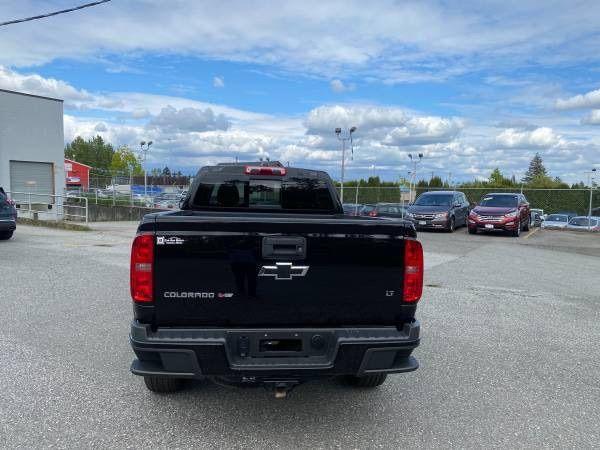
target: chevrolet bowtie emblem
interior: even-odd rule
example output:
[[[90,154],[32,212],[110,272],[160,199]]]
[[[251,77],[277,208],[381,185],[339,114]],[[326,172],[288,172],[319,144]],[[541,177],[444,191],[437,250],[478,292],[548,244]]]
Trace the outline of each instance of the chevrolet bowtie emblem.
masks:
[[[273,277],[277,280],[292,280],[293,277],[304,277],[308,271],[309,266],[296,266],[291,263],[275,263],[275,265],[261,266],[258,276],[263,277]]]

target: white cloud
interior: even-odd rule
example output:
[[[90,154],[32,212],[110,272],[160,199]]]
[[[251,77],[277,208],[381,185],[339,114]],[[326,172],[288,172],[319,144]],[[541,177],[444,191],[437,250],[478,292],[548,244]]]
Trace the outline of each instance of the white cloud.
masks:
[[[360,71],[391,83],[425,79],[444,79],[484,65],[495,68],[514,67],[522,63],[558,64],[565,61],[597,61],[597,19],[600,15],[600,5],[597,1],[544,8],[535,0],[515,2],[488,2],[483,6],[473,0],[456,3],[381,0],[366,7],[362,1],[329,1],[279,2],[275,9],[270,2],[168,2],[134,0],[126,2],[113,2],[76,15],[67,15],[6,28],[0,42],[0,64],[31,66],[62,58],[88,59],[105,57],[109,71],[128,66],[105,56],[146,53],[177,54],[256,63],[295,71],[339,77]],[[3,3],[3,17],[14,17],[32,15],[39,12],[39,2],[32,0]],[[140,32],[140,23],[146,24],[149,32]]]
[[[93,99],[93,95],[83,89],[77,89],[68,83],[52,78],[44,78],[37,74],[22,74],[0,65],[0,88],[10,90],[22,92],[61,99],[68,103],[77,103],[89,101]]]
[[[336,127],[348,128],[352,126],[358,127],[360,133],[370,132],[379,128],[387,128],[397,126],[406,122],[409,118],[406,112],[398,108],[391,108],[372,106],[351,106],[331,105],[318,107],[309,112],[305,124],[307,128],[307,133],[312,134],[331,135]]]
[[[159,114],[151,119],[147,125],[151,128],[156,128],[168,132],[201,132],[217,130],[227,130],[230,126],[230,122],[224,114],[215,114],[211,108],[202,109],[187,107],[178,110],[170,105],[162,108]]]
[[[213,87],[218,88],[223,88],[225,85],[224,78],[220,76],[215,76],[213,79]]]
[[[429,117],[412,117],[403,125],[393,128],[385,137],[382,142],[387,145],[404,146],[409,145],[428,144],[444,142],[449,142],[455,139],[458,135],[463,126],[461,120],[427,116]]]
[[[595,108],[600,107],[600,89],[586,93],[582,95],[578,95],[565,99],[560,99],[555,102],[555,107],[560,110],[567,110],[578,109]]]
[[[327,170],[333,177],[338,177],[341,148],[333,132],[335,127],[357,126],[353,160],[348,158],[348,177],[368,176],[371,166],[377,166],[377,173],[387,179],[396,179],[410,170],[407,152],[421,152],[426,155],[419,171],[429,176],[432,171],[444,177],[451,171],[456,179],[487,175],[497,165],[507,175],[522,172],[535,152],[540,151],[551,174],[575,180],[596,159],[600,145],[600,137],[587,127],[561,125],[551,117],[525,117],[512,121],[495,118],[497,124],[513,124],[500,132],[491,125],[466,123],[460,118],[425,115],[399,107],[356,104],[318,106],[303,116],[268,115],[185,98],[132,92],[99,93],[83,91],[63,81],[43,78],[38,75],[26,75],[4,69],[4,81],[11,80],[13,89],[32,85],[35,90],[52,89],[67,92],[72,100],[64,119],[65,138],[68,142],[78,135],[88,138],[99,134],[116,146],[126,144],[137,149],[141,140],[154,140],[153,151],[149,158],[150,165],[195,169],[202,165],[231,160],[235,158],[254,159],[267,156],[301,166]],[[36,80],[33,85],[19,83],[24,77]],[[552,126],[532,126],[534,122]]]
[[[134,119],[142,119],[147,118],[151,115],[149,110],[146,108],[139,108],[132,110],[130,116]]]
[[[510,128],[503,131],[498,135],[496,137],[496,143],[499,147],[510,148],[549,148],[559,144],[562,142],[561,136],[555,133],[551,128],[545,127],[540,127],[531,131],[521,130]]]
[[[369,106],[347,106],[334,105],[318,107],[309,112],[306,122],[307,133],[332,137],[334,128],[339,127],[347,128],[353,126],[357,126],[356,139],[366,137],[376,140],[385,145],[398,146],[429,144],[439,142],[449,142],[456,138],[463,126],[462,120],[452,118],[445,118],[434,116],[417,116],[398,108]]]
[[[581,120],[582,124],[593,125],[600,125],[600,109],[595,109],[597,110],[593,110]]]
[[[100,122],[94,127],[94,131],[99,132],[106,132],[108,129],[105,123],[101,122]]]
[[[355,90],[355,85],[353,84],[346,84],[342,81],[338,79],[335,79],[330,82],[330,86],[332,90],[333,91],[337,93],[341,93]]]

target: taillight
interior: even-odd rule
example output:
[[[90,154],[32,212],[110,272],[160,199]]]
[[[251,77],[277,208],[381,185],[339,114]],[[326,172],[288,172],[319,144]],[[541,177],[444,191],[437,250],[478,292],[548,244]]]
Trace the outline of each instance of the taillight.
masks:
[[[377,211],[375,210],[370,211],[368,214],[370,217],[376,217],[377,215]]]
[[[420,242],[413,240],[405,240],[404,253],[404,277],[403,298],[405,302],[414,303],[421,299],[423,284],[423,272],[424,268],[423,259],[423,250]]]
[[[132,299],[137,302],[149,302],[153,301],[153,273],[154,251],[154,236],[150,234],[141,234],[136,236],[132,244],[130,274],[130,286]]]
[[[274,167],[252,166],[245,166],[245,173],[248,175],[266,175],[281,176],[285,176],[287,172],[286,168],[278,167]]]

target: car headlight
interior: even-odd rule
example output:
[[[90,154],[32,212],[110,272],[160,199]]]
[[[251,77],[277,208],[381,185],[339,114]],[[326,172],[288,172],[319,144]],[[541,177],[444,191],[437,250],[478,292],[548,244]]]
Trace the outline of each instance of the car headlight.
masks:
[[[504,217],[511,218],[517,217],[517,211],[513,211],[511,212],[510,212],[504,215],[506,216]]]
[[[406,216],[410,218],[414,218],[414,214],[410,212],[408,212],[407,211]]]
[[[438,213],[433,216],[436,218],[445,218],[449,215],[448,214],[447,212],[442,212],[444,213]]]

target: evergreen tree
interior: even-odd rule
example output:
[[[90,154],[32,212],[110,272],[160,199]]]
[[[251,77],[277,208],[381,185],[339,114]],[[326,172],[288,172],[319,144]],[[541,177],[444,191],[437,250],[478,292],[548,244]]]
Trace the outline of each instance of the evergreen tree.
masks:
[[[429,187],[443,187],[444,185],[443,180],[438,176],[432,176],[432,177],[429,182]]]
[[[531,184],[534,180],[538,180],[548,177],[548,175],[542,159],[539,153],[536,153],[530,162],[529,167],[522,181],[527,184]]]

